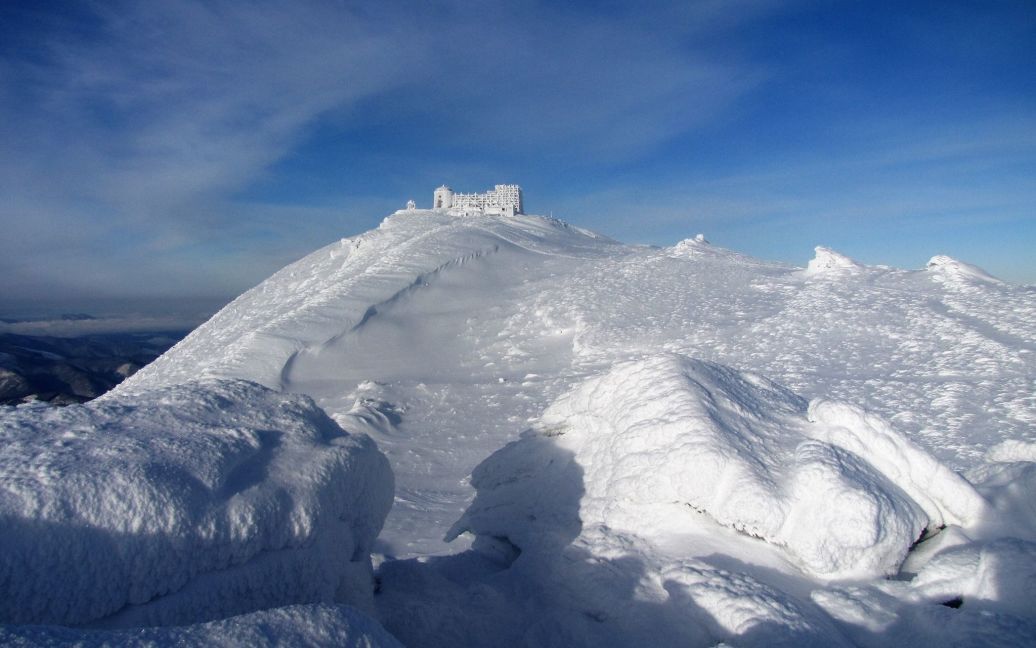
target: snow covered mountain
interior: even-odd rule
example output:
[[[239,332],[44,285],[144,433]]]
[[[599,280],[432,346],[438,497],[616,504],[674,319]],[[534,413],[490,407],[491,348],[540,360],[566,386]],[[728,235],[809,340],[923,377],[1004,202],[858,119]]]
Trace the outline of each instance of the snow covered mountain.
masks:
[[[670,248],[631,247],[542,216],[457,216],[441,211],[403,211],[388,217],[377,230],[334,243],[285,268],[233,302],[164,355],[96,402],[106,415],[188,390],[218,390],[230,407],[237,394],[275,406],[276,398],[310,398],[343,429],[320,438],[373,439],[391,466],[396,500],[374,545],[353,540],[352,561],[373,552],[379,586],[370,611],[406,645],[805,645],[1006,644],[1036,642],[1036,288],[1003,283],[974,267],[940,255],[917,271],[867,266],[823,247],[805,269],[753,259],[691,238]],[[359,538],[384,515],[375,508],[352,517],[348,532]],[[33,428],[36,414],[23,409],[3,415],[7,429]],[[379,474],[375,457],[349,460],[351,479]],[[268,600],[264,607],[329,600],[328,595],[305,593],[295,600]],[[356,603],[362,586],[352,577],[347,595],[330,599]],[[62,431],[78,424],[71,418],[43,424]],[[263,608],[230,606],[223,615]]]

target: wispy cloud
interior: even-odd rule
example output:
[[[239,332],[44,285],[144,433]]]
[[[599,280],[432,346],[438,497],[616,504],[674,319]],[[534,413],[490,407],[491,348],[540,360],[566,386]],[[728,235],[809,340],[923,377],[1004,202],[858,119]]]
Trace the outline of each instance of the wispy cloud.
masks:
[[[29,3],[4,5],[0,34],[0,272],[8,281],[0,300],[84,296],[234,294],[316,245],[371,227],[392,207],[439,182],[539,181],[528,202],[622,237],[674,240],[686,229],[772,232],[780,220],[806,219],[817,232],[834,217],[850,222],[865,201],[874,214],[970,205],[972,218],[996,204],[1019,204],[1032,196],[1020,174],[1033,160],[1032,102],[1002,62],[1024,47],[1028,27],[1007,30],[993,49],[953,45],[971,14],[921,12],[874,26],[867,12],[842,17],[824,3],[751,0],[674,3],[408,2],[169,0],[162,2],[74,3],[55,10]],[[956,77],[931,64],[944,54],[1001,93],[961,89]],[[869,27],[914,59],[890,63]],[[1009,11],[992,24],[1025,22]],[[944,37],[934,40],[921,33],[927,26]]]
[[[47,26],[8,49],[0,66],[0,187],[5,197],[0,213],[5,234],[0,245],[0,273],[16,278],[10,290],[23,296],[39,291],[191,292],[205,274],[217,289],[239,290],[244,279],[227,261],[242,261],[231,236],[262,239],[270,221],[243,213],[234,196],[270,176],[271,169],[326,123],[345,133],[392,123],[424,127],[422,137],[437,147],[545,151],[577,161],[607,158],[617,162],[691,129],[753,86],[757,73],[733,60],[721,60],[694,46],[694,34],[756,15],[767,3],[745,3],[722,11],[713,3],[700,3],[690,12],[563,9],[535,2],[470,4],[354,3],[310,1],[296,3],[173,1],[75,5],[75,15],[60,16],[43,10],[8,24]],[[208,246],[212,255],[189,268],[173,266]],[[303,225],[313,222],[303,206],[279,214]],[[300,242],[281,222],[275,229],[290,240],[285,249],[298,250]],[[355,168],[326,169],[347,178]]]
[[[462,12],[452,26],[457,30],[442,42],[443,92],[428,95],[441,123],[449,124],[459,142],[489,141],[506,147],[528,149],[546,146],[553,155],[566,150],[575,158],[608,156],[611,160],[621,160],[695,128],[759,83],[764,72],[732,56],[721,57],[701,46],[696,35],[703,31],[712,35],[722,24],[749,20],[759,9],[730,5],[727,12],[716,12],[710,3],[697,5],[698,11],[673,12],[670,8],[629,7],[612,14],[577,13],[548,5],[530,3],[515,8],[484,11],[477,18]],[[443,117],[460,110],[471,118],[460,123]],[[471,43],[482,43],[487,55],[473,58]]]
[[[316,118],[397,84],[420,63],[413,52],[393,46],[393,34],[371,16],[330,3],[302,5],[174,2],[91,6],[95,20],[86,32],[61,24],[41,37],[41,50],[10,57],[0,71],[4,91],[0,107],[0,133],[7,144],[0,153],[0,183],[5,199],[0,209],[4,233],[0,247],[0,271],[12,280],[7,297],[54,291],[147,294],[153,292],[191,294],[198,290],[236,290],[240,281],[221,281],[210,272],[225,265],[219,254],[176,268],[180,252],[223,237],[219,232],[236,215],[213,212],[288,150]]]
[[[391,34],[360,14],[325,2],[290,6],[273,3],[200,3],[177,0],[159,3],[128,3],[99,9],[99,27],[83,39],[61,33],[44,42],[46,61],[30,63],[36,101],[14,108],[17,125],[34,127],[22,153],[76,169],[67,175],[80,179],[79,191],[103,203],[140,215],[157,206],[172,207],[201,196],[222,195],[249,182],[257,173],[284,154],[313,119],[402,82],[402,72],[412,73],[419,60],[412,52],[395,46]]]
[[[176,315],[142,315],[85,319],[47,319],[10,322],[0,322],[0,333],[34,336],[40,336],[70,338],[91,335],[100,335],[116,333],[155,332],[176,332],[192,330],[202,322],[204,318]]]

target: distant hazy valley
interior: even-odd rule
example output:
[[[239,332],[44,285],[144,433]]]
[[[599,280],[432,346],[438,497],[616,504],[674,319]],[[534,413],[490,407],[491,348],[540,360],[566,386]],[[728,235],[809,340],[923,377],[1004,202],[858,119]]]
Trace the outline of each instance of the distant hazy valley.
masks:
[[[83,402],[101,395],[156,358],[186,335],[188,331],[91,334],[75,337],[38,336],[0,333],[0,404],[13,405],[32,400],[46,401],[58,405]]]

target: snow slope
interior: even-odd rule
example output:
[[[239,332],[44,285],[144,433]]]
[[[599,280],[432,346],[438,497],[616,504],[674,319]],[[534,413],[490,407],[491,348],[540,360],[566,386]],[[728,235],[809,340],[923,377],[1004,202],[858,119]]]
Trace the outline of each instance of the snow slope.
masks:
[[[375,230],[328,246],[287,267],[231,303],[195,331],[173,353],[165,354],[121,390],[185,380],[196,375],[246,378],[270,387],[284,387],[296,353],[316,347],[363,326],[371,317],[454,268],[503,253],[555,254],[590,253],[609,246],[605,240],[564,224],[524,215],[505,221],[486,217],[466,220],[424,212],[406,212],[387,219]]]
[[[823,247],[805,269],[762,261],[711,245],[701,236],[664,249],[623,245],[550,219],[465,216],[414,210],[389,216],[378,229],[316,251],[246,293],[103,400],[127,402],[198,379],[247,379],[282,392],[307,394],[346,430],[368,433],[390,460],[396,483],[394,506],[377,541],[378,615],[392,633],[410,645],[712,645],[723,640],[739,645],[1021,644],[1034,638],[1032,602],[1036,425],[1036,289],[999,282],[976,268],[943,256],[917,271],[867,266]]]
[[[23,407],[0,414],[0,514],[4,531],[0,538],[0,619],[9,623],[126,627],[194,623],[292,603],[343,601],[371,609],[372,590],[370,550],[391,502],[393,486],[389,465],[368,437],[347,434],[306,397],[285,395],[241,380],[205,380],[63,408]]]

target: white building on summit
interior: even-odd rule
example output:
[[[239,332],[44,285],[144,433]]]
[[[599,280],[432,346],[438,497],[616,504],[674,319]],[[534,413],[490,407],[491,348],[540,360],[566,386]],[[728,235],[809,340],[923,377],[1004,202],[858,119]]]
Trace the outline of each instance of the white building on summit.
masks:
[[[468,211],[480,211],[486,214],[495,214],[511,216],[522,213],[522,195],[521,188],[517,185],[503,185],[497,184],[495,188],[484,193],[454,193],[450,187],[443,185],[434,191],[433,208],[438,209],[452,209]]]

